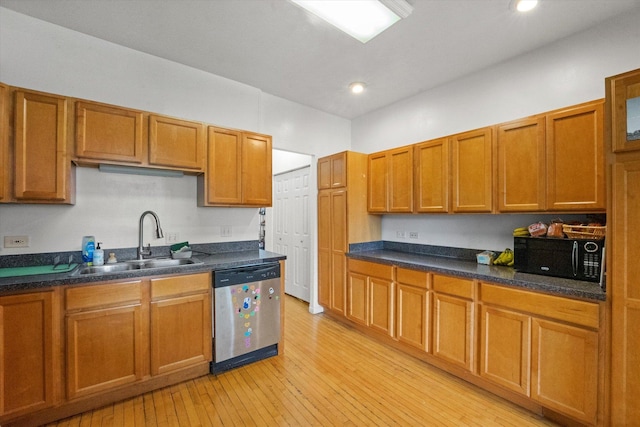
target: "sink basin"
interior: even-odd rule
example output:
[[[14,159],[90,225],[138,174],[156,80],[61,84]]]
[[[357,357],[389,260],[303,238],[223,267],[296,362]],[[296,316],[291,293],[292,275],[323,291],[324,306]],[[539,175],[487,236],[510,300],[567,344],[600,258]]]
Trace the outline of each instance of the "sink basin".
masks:
[[[130,270],[139,269],[140,267],[131,264],[125,263],[117,263],[115,264],[109,264],[98,266],[83,266],[78,270],[78,274],[88,274],[105,273],[109,273],[125,271]]]
[[[160,259],[138,260],[127,261],[128,264],[132,264],[141,269],[152,268],[170,267],[174,266],[187,265],[199,263],[191,259],[177,259],[164,258]]]
[[[77,273],[82,275],[91,274],[99,274],[120,272],[134,270],[139,270],[155,268],[172,267],[184,265],[199,264],[203,262],[190,259],[178,259],[162,258],[160,259],[132,260],[113,264],[107,264],[99,266],[84,266],[80,267]]]

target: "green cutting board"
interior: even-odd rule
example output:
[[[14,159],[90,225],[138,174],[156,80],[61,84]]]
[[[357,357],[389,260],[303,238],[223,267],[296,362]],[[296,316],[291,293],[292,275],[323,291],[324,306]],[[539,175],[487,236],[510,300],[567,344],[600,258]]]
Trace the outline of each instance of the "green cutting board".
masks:
[[[66,273],[74,269],[78,264],[76,263],[69,264],[71,265],[66,264],[62,265],[58,265],[54,270],[54,265],[20,267],[0,268],[0,278],[13,277],[17,276],[38,275],[45,274]]]

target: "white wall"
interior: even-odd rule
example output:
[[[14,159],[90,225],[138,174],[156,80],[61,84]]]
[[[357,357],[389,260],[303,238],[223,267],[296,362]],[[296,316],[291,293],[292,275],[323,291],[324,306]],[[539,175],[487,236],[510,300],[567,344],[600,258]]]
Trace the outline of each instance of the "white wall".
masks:
[[[272,134],[274,147],[319,156],[348,149],[350,145],[350,121],[264,93],[258,89],[166,60],[142,53],[0,8],[0,80],[6,84],[150,111],[230,127]],[[0,205],[0,235],[31,235],[31,246],[24,249],[8,249],[0,247],[0,255],[72,250],[80,250],[82,234],[93,234],[108,247],[137,247],[137,225],[140,214],[147,209],[155,210],[160,217],[165,232],[177,232],[180,239],[196,243],[245,240],[256,240],[258,233],[257,208],[197,208],[196,203],[196,183],[194,177],[167,178],[104,174],[93,169],[77,168],[76,206]],[[232,238],[220,238],[221,225],[232,225]],[[145,236],[151,237],[152,220],[147,219]],[[164,241],[150,240],[153,245],[164,245]]]
[[[640,10],[538,50],[421,94],[352,120],[352,150],[368,153],[427,140],[605,97],[604,78],[640,67]],[[511,230],[518,226],[524,226],[540,219],[548,221],[554,216],[540,215],[386,215],[382,222],[382,237],[386,240],[469,248],[502,250],[513,245]],[[419,239],[409,239],[408,231],[419,231]],[[397,231],[407,231],[405,238],[397,238]],[[571,216],[561,215],[567,221]]]
[[[422,93],[387,107],[352,120],[352,150],[368,153],[432,139],[503,122],[604,97],[604,78],[640,67],[640,9],[632,14],[628,14],[544,48],[516,58],[445,85]]]

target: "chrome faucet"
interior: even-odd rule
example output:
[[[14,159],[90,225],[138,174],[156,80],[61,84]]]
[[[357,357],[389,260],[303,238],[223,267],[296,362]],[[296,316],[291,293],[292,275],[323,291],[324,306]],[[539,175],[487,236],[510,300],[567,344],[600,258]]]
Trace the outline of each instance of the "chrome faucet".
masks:
[[[140,217],[139,222],[139,243],[137,251],[137,260],[143,260],[145,256],[151,256],[151,250],[150,243],[147,249],[144,248],[143,239],[143,222],[146,215],[151,214],[155,220],[156,226],[156,234],[157,238],[163,238],[163,232],[161,228],[159,219],[156,213],[152,211],[144,211]]]

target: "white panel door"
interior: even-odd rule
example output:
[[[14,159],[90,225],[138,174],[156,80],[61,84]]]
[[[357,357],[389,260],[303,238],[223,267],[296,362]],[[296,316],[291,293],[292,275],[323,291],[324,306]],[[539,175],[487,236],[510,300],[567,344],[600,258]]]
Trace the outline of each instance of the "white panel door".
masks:
[[[297,170],[274,176],[275,191],[274,200],[274,219],[275,223],[274,242],[274,250],[287,256],[285,280],[285,293],[308,302],[310,301],[311,261],[310,198],[310,166]]]

